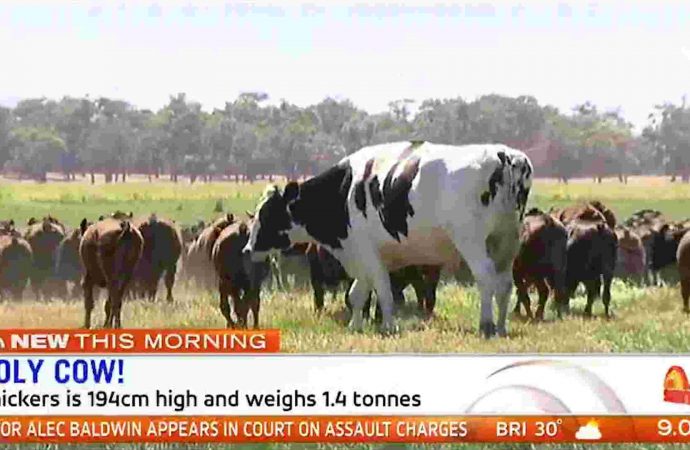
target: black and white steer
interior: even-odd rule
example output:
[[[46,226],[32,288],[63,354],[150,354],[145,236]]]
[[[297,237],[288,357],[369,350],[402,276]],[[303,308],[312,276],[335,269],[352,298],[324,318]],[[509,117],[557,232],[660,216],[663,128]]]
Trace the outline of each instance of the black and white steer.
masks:
[[[389,272],[411,265],[442,265],[455,263],[462,257],[474,275],[481,294],[480,330],[486,337],[506,334],[506,315],[512,283],[511,265],[519,243],[519,229],[531,186],[532,164],[524,153],[503,145],[479,145],[453,146],[414,141],[391,143],[366,147],[346,157],[327,171],[303,183],[289,182],[282,193],[276,186],[269,186],[257,207],[257,216],[244,251],[252,253],[255,259],[263,259],[268,251],[287,248],[291,243],[314,241],[326,246],[354,280],[349,295],[353,310],[350,326],[358,331],[362,325],[362,309],[369,292],[376,289],[383,317],[382,331],[389,332],[394,329],[392,297]],[[498,325],[494,326],[492,298],[495,294],[498,307]]]

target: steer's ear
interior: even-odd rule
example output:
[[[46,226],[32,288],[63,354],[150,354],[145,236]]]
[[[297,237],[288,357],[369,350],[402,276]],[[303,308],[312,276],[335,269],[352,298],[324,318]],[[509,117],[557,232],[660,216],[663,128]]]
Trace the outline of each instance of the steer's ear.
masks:
[[[34,217],[32,217],[28,220],[27,225],[32,225],[38,222],[37,221]]]
[[[86,218],[83,218],[80,224],[80,229],[82,233],[83,234],[84,234],[88,226],[88,222]]]
[[[295,181],[290,181],[286,186],[284,190],[283,197],[286,203],[290,204],[289,203],[297,199],[299,194],[299,184]]]

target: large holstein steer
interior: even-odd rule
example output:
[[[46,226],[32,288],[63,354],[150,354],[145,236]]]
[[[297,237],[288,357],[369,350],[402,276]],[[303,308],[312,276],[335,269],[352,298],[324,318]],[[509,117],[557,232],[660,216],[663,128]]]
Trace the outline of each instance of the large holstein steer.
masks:
[[[120,220],[112,218],[105,218],[89,226],[85,218],[80,225],[83,235],[79,249],[80,256],[85,272],[82,284],[84,295],[85,316],[84,321],[84,327],[89,328],[91,324],[91,316],[94,305],[93,290],[95,286],[106,288],[108,293],[108,298],[105,305],[105,315],[104,328],[121,328],[121,308],[123,297],[129,285],[134,273],[134,269],[141,256],[144,244],[142,236],[138,229],[131,224],[129,220]]]
[[[366,147],[347,157],[325,172],[301,184],[289,182],[282,193],[274,186],[269,188],[257,208],[257,221],[252,225],[250,241],[244,250],[262,259],[269,250],[286,248],[293,242],[315,241],[324,246],[336,257],[354,280],[349,295],[353,310],[350,326],[359,331],[363,324],[362,311],[368,293],[375,289],[382,312],[382,332],[394,331],[393,304],[389,273],[410,265],[442,266],[464,258],[477,281],[481,294],[480,329],[487,338],[497,332],[506,336],[506,316],[512,281],[511,264],[519,243],[519,228],[531,185],[532,164],[524,153],[503,145],[449,146],[416,141],[392,143]],[[499,308],[498,325],[494,325],[492,300],[495,294]]]

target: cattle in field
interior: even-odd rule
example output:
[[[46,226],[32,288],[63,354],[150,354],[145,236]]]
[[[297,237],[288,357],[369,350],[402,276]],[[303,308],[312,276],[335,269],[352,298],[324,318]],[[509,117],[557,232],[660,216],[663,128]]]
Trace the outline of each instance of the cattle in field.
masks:
[[[678,272],[680,281],[680,288],[684,312],[690,313],[690,233],[685,232],[679,242],[676,256]]]
[[[658,271],[653,270],[653,259],[655,238],[662,226],[666,223],[666,219],[660,211],[648,209],[643,209],[634,213],[624,222],[624,226],[629,227],[640,239],[644,248],[645,256],[645,272],[644,281],[651,285],[658,285],[659,277]],[[667,251],[661,250],[663,255]]]
[[[646,274],[646,254],[644,245],[642,240],[635,231],[628,227],[624,226],[622,227],[617,227],[615,231],[618,241],[615,275],[620,278],[633,281],[637,283],[644,281]]]
[[[198,287],[202,289],[213,289],[217,286],[216,282],[217,280],[214,267],[211,261],[211,255],[215,241],[218,237],[224,228],[234,222],[234,215],[229,213],[215,220],[201,232],[196,240],[192,243],[187,252],[183,268],[184,274],[186,279],[193,282]]]
[[[237,325],[243,328],[247,326],[248,313],[251,309],[255,328],[259,328],[260,296],[260,287],[262,279],[269,273],[268,261],[252,262],[248,256],[242,254],[242,250],[248,241],[249,235],[249,230],[246,222],[234,222],[223,229],[214,243],[211,258],[217,275],[220,298],[220,310],[229,328],[233,328]],[[233,319],[232,314],[233,310],[237,318],[237,324]],[[232,299],[232,307],[227,299]]]
[[[194,224],[189,226],[185,226],[181,227],[181,232],[182,238],[184,245],[186,251],[191,244],[195,241],[202,231],[206,228],[206,224],[203,220],[199,220]]]
[[[269,250],[287,248],[293,242],[314,241],[326,247],[340,262],[354,280],[348,296],[354,308],[350,326],[359,331],[362,327],[362,310],[369,292],[375,289],[382,312],[382,331],[386,333],[394,330],[393,301],[389,273],[410,265],[442,266],[456,263],[462,257],[474,275],[481,294],[480,330],[487,337],[496,334],[507,335],[506,316],[512,282],[511,265],[519,244],[519,229],[531,185],[533,167],[528,157],[522,152],[500,144],[453,146],[414,141],[392,143],[366,147],[346,157],[325,172],[300,184],[290,181],[281,193],[276,186],[269,187],[257,207],[257,218],[252,227],[250,240],[245,250],[262,259]],[[497,327],[493,318],[493,296],[499,305]]]
[[[616,265],[617,253],[617,238],[615,232],[608,225],[606,219],[599,210],[591,205],[586,205],[576,214],[570,218],[566,226],[568,232],[567,253],[566,285],[568,298],[572,298],[578,285],[584,283],[587,293],[587,304],[585,310],[585,316],[591,316],[594,299],[601,297],[605,308],[605,316],[610,318],[611,284]]]
[[[55,277],[63,282],[72,284],[71,297],[79,297],[81,294],[81,282],[83,271],[79,254],[79,247],[82,236],[82,232],[80,228],[74,228],[60,243],[56,251],[55,266]]]
[[[142,235],[136,227],[128,220],[120,220],[112,218],[105,218],[91,225],[84,218],[80,225],[83,236],[79,249],[80,257],[85,271],[82,284],[85,310],[84,327],[90,329],[92,312],[94,305],[94,287],[106,288],[108,296],[105,306],[105,315],[104,328],[121,328],[121,310],[123,298],[129,286],[134,274],[134,270],[142,252],[144,244]]]
[[[681,223],[670,222],[662,225],[657,229],[652,229],[652,252],[650,266],[653,281],[656,285],[663,281],[676,281],[677,272],[674,270],[677,262],[677,253],[679,244],[682,238],[689,229]]]
[[[144,242],[142,253],[134,272],[134,291],[140,296],[146,296],[150,301],[154,301],[160,279],[164,276],[164,281],[166,288],[166,301],[172,303],[174,299],[172,290],[175,282],[178,261],[181,255],[183,246],[181,233],[176,224],[171,221],[152,214],[147,218],[138,219],[133,223],[142,235]]]
[[[0,298],[10,297],[16,300],[21,300],[23,293],[28,281],[32,266],[32,251],[29,243],[10,229],[0,231]]]
[[[537,320],[543,320],[544,308],[551,291],[553,292],[558,316],[567,311],[568,301],[565,282],[567,263],[567,248],[568,234],[566,229],[559,220],[533,207],[525,216],[520,237],[520,247],[517,255],[513,263],[513,278],[516,288],[517,300],[514,312],[519,316],[521,307],[525,309],[527,317],[532,318],[528,288],[535,286],[539,295],[539,302],[536,314]]]
[[[617,224],[617,220],[613,212],[601,202],[597,200],[592,200],[584,203],[580,203],[564,208],[560,210],[552,211],[552,213],[562,224],[566,225],[575,218],[587,220],[602,220],[613,230]]]
[[[269,259],[271,273],[270,284],[281,290],[287,290],[291,288],[295,288],[299,289],[308,286],[310,281],[310,266],[306,252],[309,244],[305,243],[298,243],[285,250],[271,254]]]
[[[60,243],[65,236],[65,228],[58,220],[51,216],[47,216],[40,220],[32,218],[27,222],[28,226],[24,234],[25,239],[31,247],[33,258],[32,268],[30,272],[30,283],[37,300],[46,299],[54,296],[65,298],[67,293],[66,284],[62,281],[56,278],[54,273],[56,252]]]
[[[15,223],[13,219],[5,220],[0,221],[0,235],[12,235],[21,236],[21,234],[15,227]]]
[[[323,246],[316,244],[296,244],[290,247],[292,252],[304,254],[308,262],[309,274],[314,297],[314,308],[318,313],[323,309],[326,290],[331,291],[334,298],[336,298],[341,288],[346,287],[348,290],[354,280],[350,278],[338,260]],[[401,306],[405,300],[403,292],[407,286],[412,285],[416,295],[420,312],[424,313],[428,316],[432,316],[436,298],[436,290],[440,277],[441,268],[433,266],[424,267],[408,266],[390,274],[391,287],[395,305]],[[372,298],[369,292],[363,311],[363,317],[368,318],[370,314]],[[344,302],[351,312],[351,305],[346,293]],[[377,319],[380,319],[380,308],[377,303]]]
[[[390,274],[390,279],[392,292],[395,305],[401,306],[405,303],[404,290],[407,286],[412,285],[414,291],[417,299],[418,310],[424,317],[429,318],[433,316],[436,300],[436,291],[441,275],[441,267],[437,266],[407,266]],[[371,306],[371,291],[364,306],[364,316],[369,317]],[[380,322],[381,314],[380,305],[377,302],[375,320]],[[347,297],[346,298],[346,304],[349,310],[353,309]]]

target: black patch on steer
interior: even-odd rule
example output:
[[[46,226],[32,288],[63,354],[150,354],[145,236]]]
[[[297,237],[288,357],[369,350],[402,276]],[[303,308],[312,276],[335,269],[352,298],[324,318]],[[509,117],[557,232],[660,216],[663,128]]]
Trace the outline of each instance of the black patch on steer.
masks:
[[[377,176],[375,175],[370,182],[369,185],[370,194],[374,208],[378,209],[383,205],[383,200],[380,188],[380,184]]]
[[[355,206],[356,204],[357,209],[361,211],[365,218],[367,217],[366,212],[366,197],[365,182],[369,177],[371,173],[374,161],[374,159],[370,159],[365,166],[365,170],[363,174],[361,179],[355,183],[354,192]]]
[[[286,233],[291,227],[291,220],[287,210],[287,203],[284,196],[277,192],[269,197],[262,205],[257,215],[260,225],[254,248],[255,251],[266,251],[272,249],[283,249],[288,247],[290,243]],[[295,188],[296,182],[289,182],[285,189],[286,192]]]
[[[490,192],[486,191],[484,191],[481,195],[480,199],[482,204],[485,206],[488,206],[491,198],[491,196]]]
[[[403,169],[397,178],[393,181],[393,177],[399,163],[395,163],[390,169],[385,178],[382,189],[379,188],[378,180],[375,176],[370,183],[370,189],[372,198],[372,202],[379,212],[379,216],[384,227],[391,236],[398,241],[400,241],[400,233],[407,238],[408,232],[407,217],[414,217],[414,211],[409,201],[409,193],[414,179],[418,174],[420,162],[418,158],[407,160]]]
[[[347,203],[347,197],[351,187],[353,178],[352,169],[348,161],[332,167],[320,175],[310,179],[299,186],[299,194],[293,202],[287,202],[293,223],[304,226],[309,234],[319,242],[334,248],[342,248],[340,241],[347,238],[350,219]]]
[[[491,201],[495,198],[498,190],[498,185],[502,185],[504,181],[503,175],[503,171],[504,165],[500,165],[502,166],[497,167],[491,175],[488,182]]]

